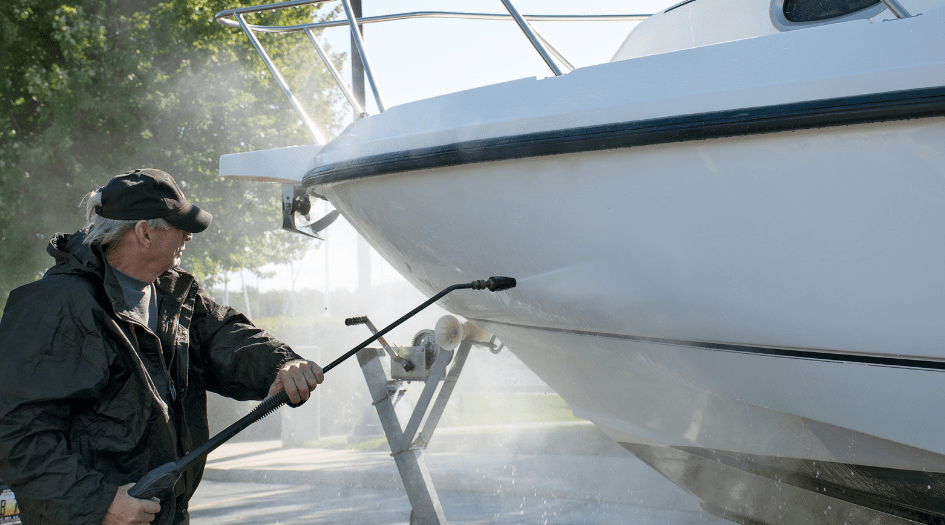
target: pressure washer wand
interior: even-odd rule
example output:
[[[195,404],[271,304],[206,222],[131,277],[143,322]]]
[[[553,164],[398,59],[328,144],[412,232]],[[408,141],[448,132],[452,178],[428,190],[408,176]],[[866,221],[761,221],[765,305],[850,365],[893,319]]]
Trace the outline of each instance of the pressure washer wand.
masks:
[[[369,344],[382,337],[402,323],[451,292],[458,289],[472,289],[477,290],[488,289],[494,292],[516,287],[516,279],[508,277],[491,277],[487,280],[478,280],[470,283],[453,285],[441,291],[408,313],[381,330],[322,369],[324,373],[364,348]]]
[[[183,471],[191,466],[250,425],[268,415],[290,401],[284,389],[264,400],[248,414],[214,436],[205,443],[191,451],[177,461],[168,463],[149,472],[127,491],[130,496],[141,499],[148,499],[158,497],[171,491]],[[324,374],[421,311],[454,290],[465,289],[499,291],[515,287],[517,282],[514,278],[495,276],[485,280],[479,280],[469,283],[453,285],[443,290],[391,324],[374,334],[363,342],[329,364],[322,369]]]

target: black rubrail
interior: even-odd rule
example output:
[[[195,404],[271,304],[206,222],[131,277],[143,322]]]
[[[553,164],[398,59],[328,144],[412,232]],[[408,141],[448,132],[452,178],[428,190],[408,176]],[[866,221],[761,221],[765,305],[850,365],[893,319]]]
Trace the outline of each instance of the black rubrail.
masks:
[[[689,141],[877,122],[941,116],[945,115],[945,86],[928,88],[702,113],[548,131],[460,142],[438,146],[385,153],[319,166],[308,172],[303,179],[305,187],[401,172],[475,163]]]

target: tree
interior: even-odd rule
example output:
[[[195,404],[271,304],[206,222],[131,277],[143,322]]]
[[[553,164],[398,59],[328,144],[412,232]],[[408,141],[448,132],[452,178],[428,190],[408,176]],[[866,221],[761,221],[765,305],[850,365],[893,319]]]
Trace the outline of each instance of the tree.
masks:
[[[303,237],[280,232],[279,186],[220,180],[216,171],[221,154],[311,143],[310,137],[241,31],[223,27],[212,21],[215,13],[235,6],[231,0],[3,0],[0,10],[0,304],[12,288],[39,277],[52,261],[44,251],[53,232],[77,230],[85,221],[78,204],[84,194],[113,176],[140,167],[156,167],[174,175],[190,200],[214,214],[212,226],[188,244],[185,265],[205,281],[212,281],[224,271],[245,268],[255,271],[268,262],[281,262],[299,255],[308,245]],[[329,133],[337,133],[341,121],[334,109],[340,97],[330,78],[300,38],[284,37],[263,41],[301,99],[306,100]],[[252,23],[286,25],[335,16],[337,12],[292,9],[256,15]]]

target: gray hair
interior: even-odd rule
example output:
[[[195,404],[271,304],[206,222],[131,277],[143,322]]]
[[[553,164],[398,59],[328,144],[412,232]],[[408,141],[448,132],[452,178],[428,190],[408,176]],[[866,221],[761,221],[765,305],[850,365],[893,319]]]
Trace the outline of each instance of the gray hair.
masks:
[[[80,207],[84,205],[86,209],[86,224],[83,229],[88,231],[82,243],[87,245],[96,244],[104,247],[115,242],[140,221],[136,220],[120,220],[104,218],[96,213],[96,208],[102,205],[101,187],[85,195],[80,204]],[[170,225],[163,219],[158,218],[145,221],[150,229],[169,229]]]

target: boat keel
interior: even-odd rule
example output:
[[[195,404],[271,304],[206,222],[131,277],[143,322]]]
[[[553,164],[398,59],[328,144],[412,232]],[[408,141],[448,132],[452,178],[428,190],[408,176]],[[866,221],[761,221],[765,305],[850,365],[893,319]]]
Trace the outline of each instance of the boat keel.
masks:
[[[653,468],[684,489],[699,498],[706,512],[745,525],[834,524],[945,524],[945,478],[944,474],[819,461],[736,454],[693,447],[677,447],[621,442],[622,446]]]

